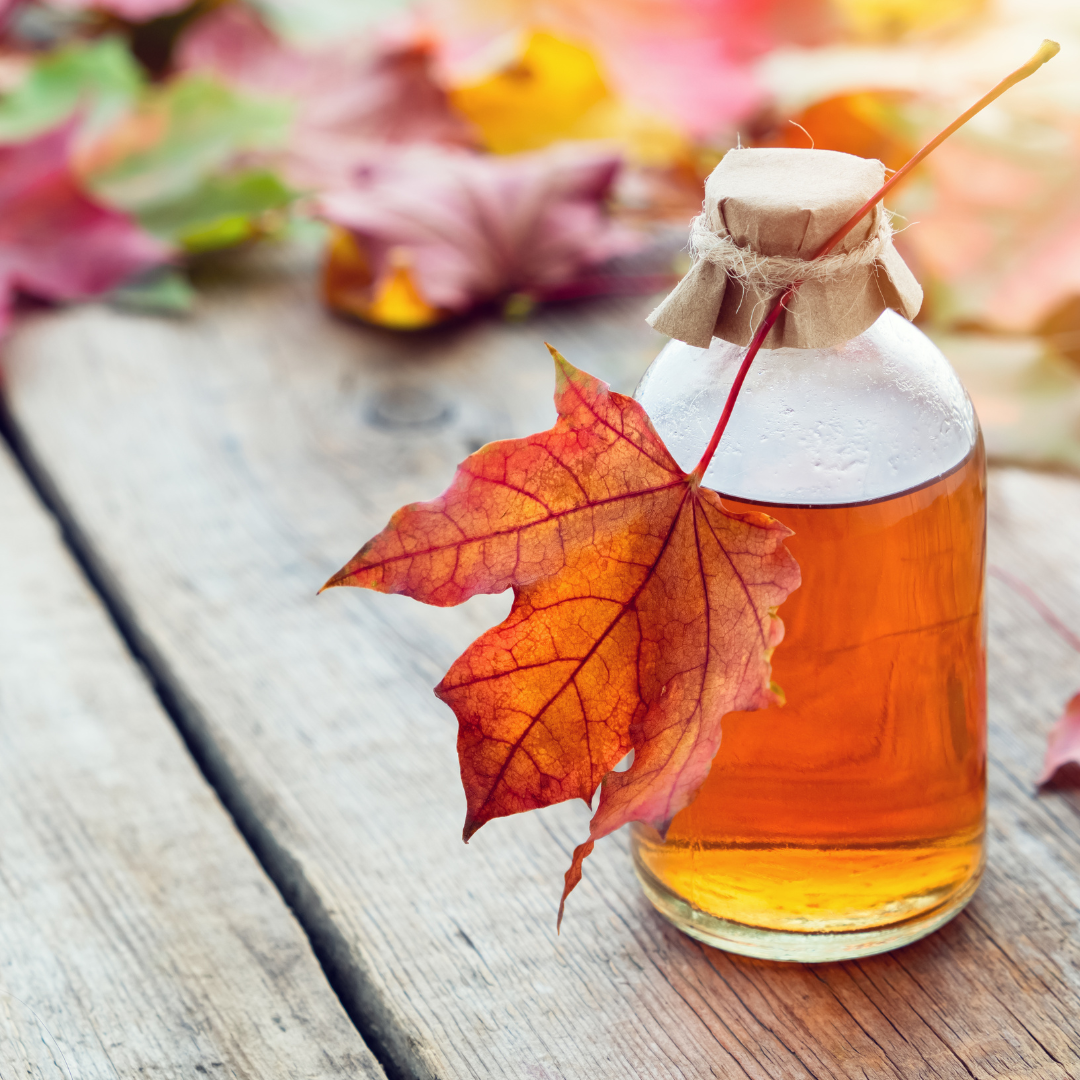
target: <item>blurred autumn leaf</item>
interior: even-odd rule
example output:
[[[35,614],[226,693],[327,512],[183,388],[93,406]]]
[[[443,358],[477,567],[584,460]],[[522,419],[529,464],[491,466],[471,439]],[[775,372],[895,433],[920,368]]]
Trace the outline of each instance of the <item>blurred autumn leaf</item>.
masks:
[[[457,146],[475,146],[476,136],[468,122],[450,108],[445,91],[433,76],[433,45],[423,38],[387,36],[337,42],[317,48],[294,48],[277,38],[257,14],[235,3],[210,14],[185,33],[176,50],[179,70],[208,75],[238,91],[271,100],[288,101],[294,118],[280,165],[291,182],[306,188],[320,189],[347,182],[356,167],[368,159],[372,143],[436,143]]]
[[[119,205],[140,210],[189,195],[207,174],[232,163],[244,151],[263,150],[282,145],[287,137],[290,110],[281,102],[250,99],[204,75],[189,75],[152,91],[132,114],[81,155],[80,164],[95,191]]]
[[[644,115],[661,122],[691,142],[711,144],[735,136],[736,128],[767,102],[754,61],[780,44],[816,45],[834,38],[839,20],[826,0],[511,0],[443,0],[429,10],[453,51],[469,54],[470,38],[496,45],[512,33],[544,32],[587,51],[594,59],[607,92],[633,115]],[[526,59],[520,47],[517,55],[528,63],[545,59],[535,53]],[[574,68],[574,78],[584,82],[583,73]],[[525,53],[533,39],[525,37]]]
[[[83,130],[99,132],[130,109],[144,89],[146,79],[122,40],[114,37],[106,37],[92,42],[74,42],[44,55],[31,66],[25,78],[0,100],[0,143],[17,142],[45,132],[80,111]]]
[[[294,194],[275,173],[267,170],[251,170],[208,177],[186,195],[144,208],[138,216],[143,226],[154,234],[173,241],[192,253],[232,246],[260,234],[263,217],[286,206]]]
[[[779,126],[772,135],[757,141],[758,145],[794,147],[807,147],[812,143],[816,149],[832,150],[880,160],[891,170],[897,169],[909,159],[918,147],[917,134],[902,108],[911,95],[883,91],[838,95],[814,103]]]
[[[70,166],[71,125],[66,125],[17,145],[0,147],[0,331],[6,329],[14,296],[19,292],[47,300],[78,300],[105,293],[125,280],[170,259],[170,248],[141,229],[129,216],[102,205],[87,195]]]
[[[109,293],[109,301],[115,307],[147,314],[168,315],[184,315],[192,309],[195,299],[195,290],[185,276],[173,267],[160,267],[126,282]]]
[[[106,201],[136,215],[149,230],[194,252],[229,246],[257,233],[261,215],[287,205],[293,192],[265,166],[245,164],[245,154],[281,147],[287,138],[290,112],[282,102],[249,99],[205,75],[186,75],[150,92],[131,114],[80,154],[79,167],[91,190]]]
[[[498,71],[474,83],[457,86],[450,93],[450,103],[479,129],[486,147],[496,153],[513,153],[543,147],[558,139],[571,137],[593,107],[610,97],[594,56],[586,48],[543,31],[530,33],[518,58]]]
[[[417,330],[436,324],[453,314],[427,302],[414,281],[410,251],[404,246],[394,246],[387,251],[382,274],[377,281],[367,249],[361,239],[345,228],[334,225],[325,255],[322,274],[323,297],[332,309],[390,329]]]
[[[604,208],[620,166],[618,155],[603,149],[572,144],[526,154],[492,157],[438,147],[373,148],[369,162],[348,186],[326,192],[317,200],[320,214],[338,228],[328,252],[323,282],[329,306],[388,327],[417,328],[513,293],[527,293],[541,299],[550,288],[567,289],[609,258],[638,249],[640,237],[610,219]]]
[[[482,79],[454,87],[450,93],[450,104],[476,127],[487,150],[503,154],[538,149],[564,139],[604,139],[619,144],[631,159],[643,164],[663,166],[690,155],[692,147],[686,137],[666,120],[627,103],[609,90],[596,58],[586,47],[544,31],[533,31],[526,36],[520,54],[514,61]]]

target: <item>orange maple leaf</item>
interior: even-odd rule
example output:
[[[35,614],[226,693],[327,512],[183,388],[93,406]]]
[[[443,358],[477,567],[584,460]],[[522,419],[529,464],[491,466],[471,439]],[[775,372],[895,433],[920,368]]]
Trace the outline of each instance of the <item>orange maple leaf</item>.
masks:
[[[774,610],[799,583],[799,568],[782,543],[791,531],[763,513],[734,513],[675,462],[640,405],[579,370],[551,349],[556,362],[558,422],[548,432],[487,445],[463,461],[449,489],[437,499],[404,507],[329,583],[404,594],[440,607],[457,604],[478,593],[516,592],[508,619],[476,640],[448,671],[435,693],[452,707],[459,721],[458,750],[468,808],[464,839],[490,819],[575,798],[591,803],[599,784],[602,789],[587,841],[576,849],[562,899],[573,889],[595,840],[636,819],[661,829],[695,797],[719,746],[721,719],[726,712],[763,707],[778,699],[770,681],[770,655],[784,632]],[[627,772],[611,771],[632,748],[636,756]]]

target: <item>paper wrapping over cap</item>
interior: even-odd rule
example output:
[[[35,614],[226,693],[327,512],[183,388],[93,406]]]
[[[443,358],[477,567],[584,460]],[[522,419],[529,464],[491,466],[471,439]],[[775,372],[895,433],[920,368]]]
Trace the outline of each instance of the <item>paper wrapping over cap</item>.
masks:
[[[883,163],[833,151],[766,148],[731,150],[706,181],[703,213],[692,224],[691,245],[694,261],[689,272],[647,319],[654,328],[691,345],[708,348],[713,336],[746,346],[788,283],[800,277],[804,281],[768,335],[763,347],[824,348],[853,338],[871,326],[887,306],[913,320],[922,305],[922,289],[894,247],[889,219],[880,203],[824,259],[807,261],[884,183]]]

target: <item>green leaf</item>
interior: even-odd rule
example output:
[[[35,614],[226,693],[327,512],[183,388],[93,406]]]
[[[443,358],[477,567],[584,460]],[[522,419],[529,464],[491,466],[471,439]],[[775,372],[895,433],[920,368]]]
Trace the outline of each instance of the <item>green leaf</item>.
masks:
[[[187,278],[173,267],[158,269],[126,283],[109,295],[109,300],[116,306],[124,309],[147,313],[173,315],[186,314],[191,310],[196,294]]]
[[[149,207],[138,214],[139,221],[147,230],[192,252],[205,251],[231,246],[249,238],[257,231],[260,218],[269,212],[285,207],[293,197],[293,192],[273,173],[263,169],[229,175],[208,177],[199,187],[175,200]]]
[[[86,128],[100,132],[130,108],[143,90],[144,82],[141,70],[120,38],[107,37],[94,42],[81,42],[62,47],[36,61],[23,81],[0,100],[0,143],[19,142],[54,127],[80,109],[84,111]]]
[[[103,200],[140,216],[196,194],[212,174],[232,166],[242,153],[279,147],[287,137],[292,109],[282,101],[248,99],[204,75],[192,75],[175,80],[161,89],[150,93],[128,125],[143,135],[135,147],[124,141],[123,124],[117,132],[115,152],[110,152],[108,138],[86,173],[89,185]]]

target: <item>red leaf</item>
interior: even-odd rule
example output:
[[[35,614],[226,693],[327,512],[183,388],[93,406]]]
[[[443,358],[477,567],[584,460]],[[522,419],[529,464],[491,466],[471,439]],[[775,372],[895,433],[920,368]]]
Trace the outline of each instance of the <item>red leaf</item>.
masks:
[[[590,801],[603,784],[587,842],[575,852],[563,900],[579,879],[581,863],[595,840],[636,819],[661,828],[695,797],[719,745],[722,715],[772,704],[769,657],[784,632],[774,610],[799,583],[799,569],[782,543],[791,531],[762,513],[734,514],[676,464],[639,405],[568,364],[555,350],[558,420],[549,432],[488,445],[466,459],[446,493],[433,501],[407,506],[329,582],[403,594],[440,606],[455,605],[475,594],[515,589],[509,618],[471,644],[435,690],[458,715],[459,755],[468,808],[464,839],[493,818],[576,798]],[[625,773],[611,770],[633,748],[635,761]]]
[[[108,291],[133,275],[167,260],[171,249],[139,228],[130,218],[89,198],[69,166],[70,124],[20,145],[0,147],[0,330],[6,326],[13,292],[20,290],[46,300],[82,300]]]
[[[1080,694],[1076,694],[1068,703],[1062,716],[1050,731],[1043,771],[1038,783],[1040,787],[1080,787]]]

